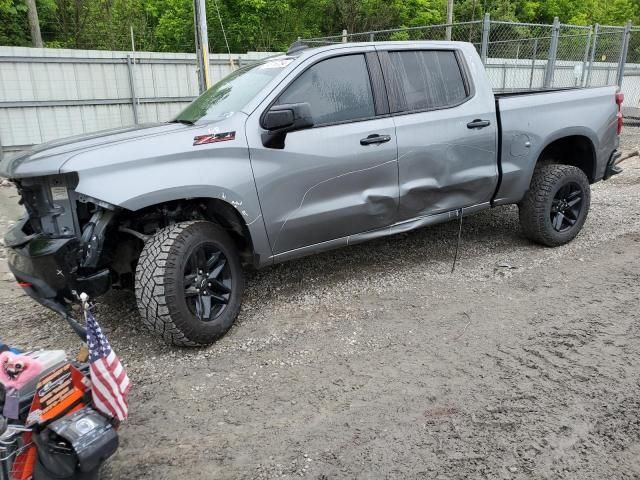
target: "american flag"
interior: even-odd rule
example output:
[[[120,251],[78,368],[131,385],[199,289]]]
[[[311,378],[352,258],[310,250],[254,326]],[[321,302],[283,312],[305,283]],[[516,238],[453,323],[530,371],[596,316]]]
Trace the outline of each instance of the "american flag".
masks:
[[[120,422],[128,417],[128,407],[127,396],[131,386],[129,379],[123,367],[89,308],[85,312],[87,327],[87,342],[89,351],[90,373],[92,385],[92,398],[96,408],[108,415],[117,418]]]

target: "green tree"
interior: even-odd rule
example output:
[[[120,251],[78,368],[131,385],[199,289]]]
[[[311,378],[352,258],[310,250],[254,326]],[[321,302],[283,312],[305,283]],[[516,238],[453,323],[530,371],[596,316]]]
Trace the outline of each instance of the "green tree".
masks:
[[[351,33],[372,30],[439,24],[445,22],[446,0],[206,0],[211,52],[225,52],[227,48],[220,24],[221,19],[225,29],[230,49],[235,52],[254,50],[282,51],[299,36],[306,38],[317,36],[339,35],[344,28]],[[36,0],[45,46],[126,50],[131,49],[130,28],[133,27],[137,48],[141,50],[191,52],[194,47],[192,0]],[[459,22],[481,19],[486,11],[493,19],[550,24],[557,15],[561,22],[585,25],[595,23],[620,25],[629,20],[640,22],[640,0],[455,0],[454,21]],[[31,45],[25,0],[0,0],[0,45]],[[476,27],[454,28],[454,38],[476,42],[481,31]],[[530,27],[501,27],[503,37],[524,38],[535,33]],[[408,33],[395,34],[393,38],[413,38]]]

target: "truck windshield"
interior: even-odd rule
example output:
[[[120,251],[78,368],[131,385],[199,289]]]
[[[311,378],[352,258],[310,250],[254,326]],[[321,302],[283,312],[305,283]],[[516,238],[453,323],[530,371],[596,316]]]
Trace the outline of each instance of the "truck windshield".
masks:
[[[294,60],[290,57],[281,57],[257,63],[238,69],[214,85],[196,99],[172,121],[183,123],[194,123],[199,120],[208,121],[216,121],[227,117],[240,110],[272,79]]]

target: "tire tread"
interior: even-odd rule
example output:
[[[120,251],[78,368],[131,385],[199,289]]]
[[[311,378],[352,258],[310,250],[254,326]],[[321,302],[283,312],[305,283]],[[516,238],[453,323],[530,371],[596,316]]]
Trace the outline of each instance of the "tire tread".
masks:
[[[519,204],[519,220],[523,234],[532,241],[551,247],[562,245],[573,239],[581,229],[586,219],[590,202],[589,182],[583,171],[575,166],[551,163],[545,163],[535,168],[530,187],[525,196]],[[584,191],[585,199],[584,198],[586,212],[579,220],[579,224],[573,229],[572,235],[559,239],[547,220],[549,197],[553,195],[557,188],[567,177],[576,177],[586,187]]]
[[[174,224],[159,231],[145,244],[138,261],[136,272],[135,293],[142,322],[149,330],[160,336],[169,344],[188,347],[195,347],[208,344],[210,339],[204,340],[201,335],[192,328],[189,328],[187,323],[178,321],[181,314],[176,304],[173,275],[177,265],[176,258],[184,249],[189,236],[199,233],[198,229],[215,228],[217,236],[223,241],[233,245],[226,232],[216,225],[205,221],[195,220]],[[232,302],[229,306],[233,310],[229,312],[232,319],[236,318],[240,309],[241,302]],[[231,325],[232,321],[225,329],[224,325],[216,337],[222,336]],[[240,275],[238,288],[242,291],[244,286],[244,278]]]

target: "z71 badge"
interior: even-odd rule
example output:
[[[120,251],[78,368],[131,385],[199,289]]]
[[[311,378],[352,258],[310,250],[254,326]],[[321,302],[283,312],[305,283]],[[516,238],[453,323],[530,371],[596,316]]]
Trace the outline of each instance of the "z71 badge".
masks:
[[[235,131],[231,132],[217,133],[211,134],[201,135],[194,137],[193,147],[194,146],[202,145],[221,142],[226,141],[235,140]]]

